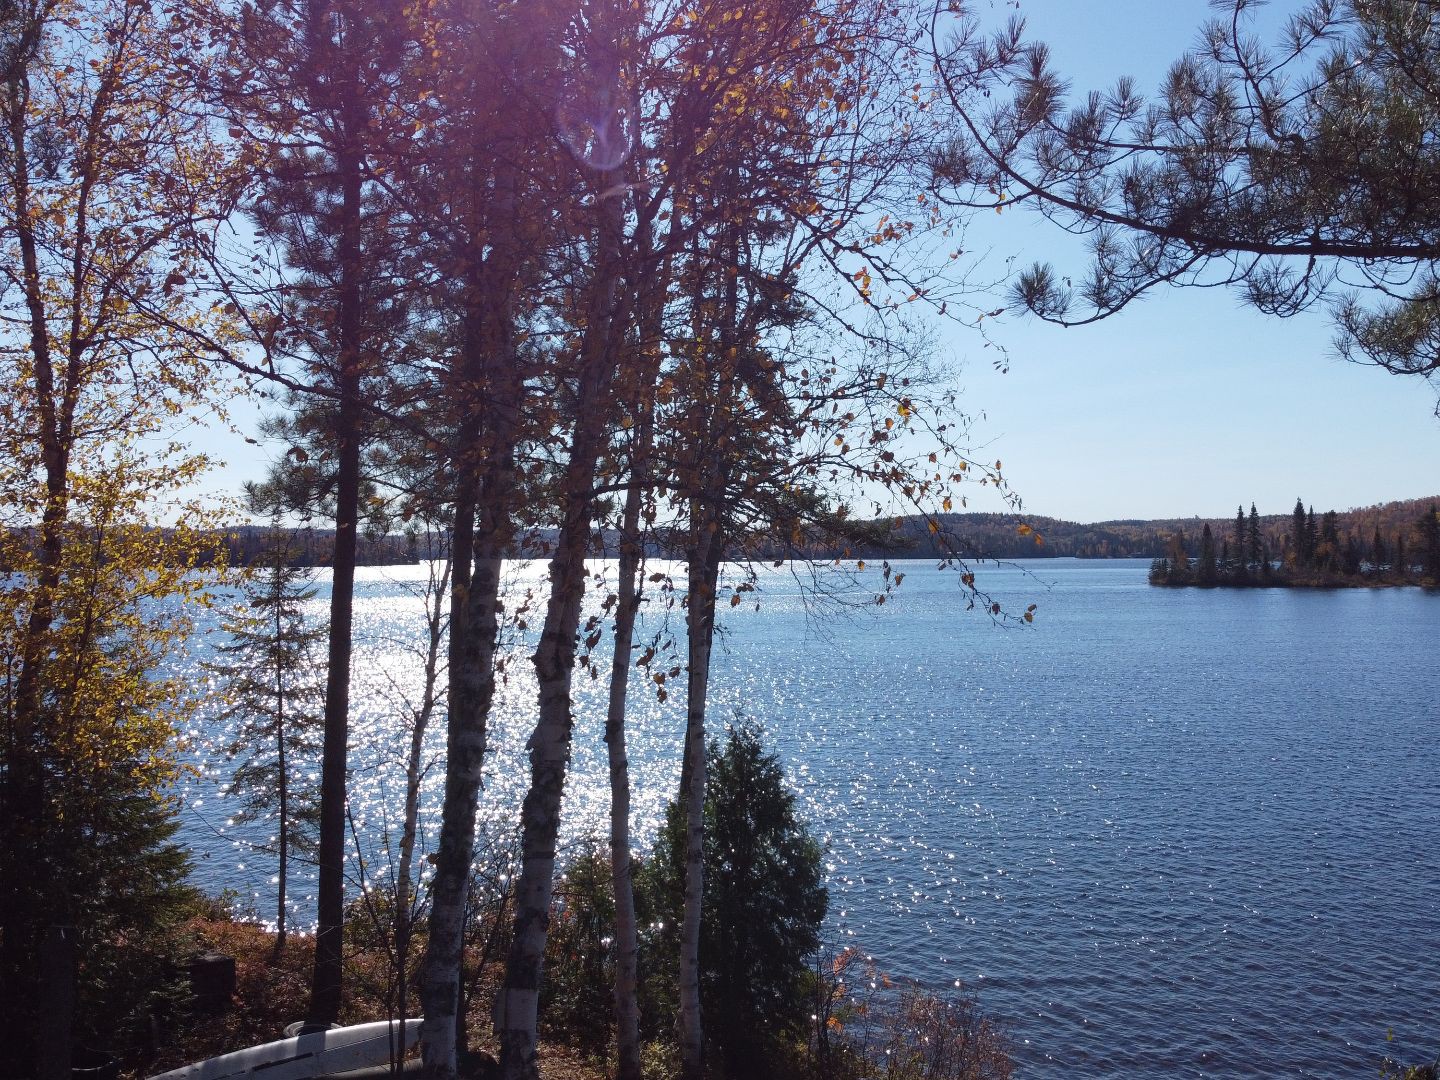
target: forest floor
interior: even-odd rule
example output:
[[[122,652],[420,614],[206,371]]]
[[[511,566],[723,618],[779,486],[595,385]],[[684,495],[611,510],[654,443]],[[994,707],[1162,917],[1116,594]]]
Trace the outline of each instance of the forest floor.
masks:
[[[309,994],[314,939],[291,932],[282,951],[275,951],[276,934],[259,925],[217,918],[193,918],[182,929],[196,953],[213,953],[235,959],[236,986],[227,1009],[198,1013],[185,1006],[172,1012],[172,1022],[154,1033],[157,1050],[133,1075],[149,1076],[226,1053],[282,1038],[285,1026],[304,1017]],[[384,949],[347,949],[345,977],[346,992],[340,1022],[347,1025],[387,1019],[394,999],[393,967]],[[545,1076],[551,1080],[604,1080],[608,1075],[605,1047],[596,1052],[542,1040],[541,1053]],[[493,1058],[498,1049],[480,1008],[471,1010],[468,1031],[471,1049]],[[419,1002],[412,996],[408,1010],[418,1015]]]

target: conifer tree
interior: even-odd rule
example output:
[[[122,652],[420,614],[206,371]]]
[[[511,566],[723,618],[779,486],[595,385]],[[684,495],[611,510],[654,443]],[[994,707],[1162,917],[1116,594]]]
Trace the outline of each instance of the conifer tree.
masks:
[[[1348,575],[1356,575],[1360,573],[1363,561],[1363,554],[1360,544],[1352,533],[1346,537],[1341,560],[1341,570]]]
[[[1273,46],[1256,31],[1253,0],[1221,0],[1221,14],[1201,27],[1196,46],[1175,61],[1155,98],[1147,101],[1131,78],[1118,78],[1112,90],[1073,97],[1043,44],[1025,41],[1019,17],[992,36],[981,37],[974,21],[937,49],[939,69],[959,123],[955,147],[938,162],[956,200],[975,207],[1028,203],[1068,230],[1088,237],[1094,258],[1085,276],[1061,276],[1049,265],[1037,265],[1019,276],[1014,296],[1043,318],[1072,326],[1114,314],[1161,284],[1210,287],[1226,282],[1265,314],[1286,318],[1328,302],[1338,326],[1340,354],[1432,382],[1440,372],[1440,252],[1433,209],[1440,121],[1440,7],[1431,0],[1310,0],[1290,4]]]
[[[292,856],[313,852],[320,792],[307,777],[316,775],[323,724],[324,680],[316,655],[328,636],[324,626],[306,626],[305,606],[316,595],[309,572],[289,565],[286,551],[273,545],[257,573],[245,581],[236,610],[221,624],[230,640],[217,648],[219,659],[205,666],[226,682],[230,702],[217,719],[235,724],[227,752],[237,764],[229,789],[241,806],[236,821],[274,820],[275,830],[274,851],[277,858],[276,953],[284,949],[287,931],[287,890]]]
[[[1317,559],[1325,568],[1333,571],[1339,568],[1342,553],[1338,527],[1338,514],[1333,510],[1325,512],[1321,520],[1317,548]]]
[[[1208,522],[1203,526],[1201,541],[1201,548],[1197,570],[1197,583],[1203,586],[1215,585],[1217,581],[1217,564],[1215,544],[1211,528]]]
[[[764,1053],[774,1036],[796,1027],[803,998],[796,990],[816,949],[829,898],[823,882],[821,848],[797,815],[795,796],[787,790],[778,757],[764,748],[758,729],[748,724],[730,729],[722,746],[711,743],[709,777],[704,803],[704,855],[706,887],[701,924],[702,954],[707,958],[700,982],[709,1039],[721,1053],[728,1076],[766,1076]],[[673,931],[683,912],[688,839],[683,807],[677,802],[669,805],[653,859],[646,869],[668,929],[658,945],[668,952],[679,948]]]
[[[1225,568],[1227,572],[1233,571],[1236,577],[1244,579],[1246,569],[1246,522],[1243,506],[1237,506],[1237,513],[1234,525],[1234,566],[1231,565],[1228,556],[1225,561]]]
[[[1181,585],[1188,584],[1190,580],[1189,560],[1183,532],[1177,530],[1169,539],[1167,554],[1169,566],[1169,575],[1166,583],[1173,585]]]
[[[1305,556],[1306,546],[1306,517],[1304,504],[1298,497],[1292,515],[1292,524],[1289,547],[1290,555],[1296,567],[1305,565],[1306,560]]]
[[[1259,568],[1264,558],[1262,546],[1260,519],[1255,505],[1252,501],[1248,521],[1248,559],[1252,566]]]
[[[295,4],[244,5],[234,23],[217,27],[230,49],[217,95],[234,132],[246,139],[256,178],[244,201],[261,242],[275,248],[286,263],[283,286],[264,292],[235,282],[249,274],[229,274],[225,287],[233,300],[249,308],[246,317],[266,354],[266,369],[254,374],[272,378],[285,368],[284,384],[320,399],[301,421],[317,445],[327,513],[333,517],[318,858],[316,947],[307,1023],[316,1029],[337,1023],[341,1002],[346,799],[354,588],[360,520],[366,506],[363,456],[392,333],[404,309],[396,298],[395,237],[389,226],[394,208],[385,205],[375,180],[391,163],[382,157],[387,124],[397,113],[389,99],[407,43],[401,5],[378,0],[303,0]]]

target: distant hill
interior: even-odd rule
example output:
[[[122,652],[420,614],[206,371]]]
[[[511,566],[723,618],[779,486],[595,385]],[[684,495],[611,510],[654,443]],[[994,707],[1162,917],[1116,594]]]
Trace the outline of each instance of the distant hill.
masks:
[[[891,531],[895,541],[852,551],[858,557],[899,557],[929,554],[941,549],[974,559],[1002,559],[1064,557],[1093,558],[1159,558],[1165,556],[1171,536],[1180,533],[1193,554],[1205,525],[1209,524],[1219,546],[1234,534],[1234,518],[1123,519],[1086,524],[1042,516],[984,513],[940,514],[931,519],[917,514],[900,518]],[[1440,495],[1341,511],[1336,515],[1342,541],[1353,535],[1359,544],[1368,547],[1377,529],[1386,545],[1393,546],[1395,538],[1403,537],[1406,544],[1412,543],[1415,523],[1431,505],[1440,505]],[[1259,516],[1261,532],[1270,550],[1279,553],[1292,530],[1292,512],[1265,514]],[[1332,508],[1316,507],[1317,516]],[[815,554],[843,554],[829,549]],[[929,522],[933,521],[939,530],[933,533]],[[1249,503],[1243,508],[1248,519]]]

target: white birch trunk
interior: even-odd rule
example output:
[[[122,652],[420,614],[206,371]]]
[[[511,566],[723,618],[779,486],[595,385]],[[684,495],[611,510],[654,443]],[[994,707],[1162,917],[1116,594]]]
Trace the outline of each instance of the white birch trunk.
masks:
[[[679,964],[679,1035],[683,1080],[702,1080],[704,1067],[704,1041],[700,994],[701,957],[700,944],[704,880],[704,806],[706,775],[706,712],[720,550],[723,545],[714,513],[692,500],[692,538],[687,563],[687,641],[688,659],[686,739],[682,791],[686,828],[685,881]]]
[[[539,687],[537,724],[528,741],[532,779],[522,807],[522,863],[517,889],[513,938],[497,1017],[501,1044],[501,1075],[508,1080],[537,1079],[538,1001],[553,889],[561,806],[572,737],[571,687],[586,574],[584,559],[591,535],[597,465],[610,415],[608,398],[615,367],[617,329],[625,324],[616,302],[623,213],[619,197],[598,199],[597,266],[591,281],[588,328],[582,348],[575,423],[562,494],[565,513],[550,568],[550,593],[544,626],[534,660]],[[614,189],[619,176],[608,173],[601,177],[599,191]]]
[[[615,909],[615,938],[616,960],[614,998],[616,1018],[617,1080],[640,1080],[638,981],[638,943],[630,846],[630,785],[625,725],[628,684],[636,617],[641,597],[642,547],[640,532],[641,485],[646,449],[638,444],[649,436],[643,429],[637,439],[637,449],[632,464],[631,488],[627,491],[621,537],[614,647],[605,733],[611,797],[610,834],[612,887]]]
[[[488,719],[495,688],[495,662],[500,622],[499,594],[505,545],[509,542],[516,482],[514,457],[523,389],[514,339],[513,296],[522,259],[520,237],[509,232],[503,244],[473,270],[462,364],[456,380],[472,394],[477,384],[487,392],[483,430],[477,400],[459,432],[452,566],[453,577],[449,649],[447,770],[441,829],[436,852],[428,940],[420,987],[423,1012],[422,1049],[426,1080],[455,1080],[463,1018],[458,1016],[466,904],[474,849],[476,812],[488,737]],[[512,166],[498,170],[491,198],[494,220],[515,225],[517,170]]]

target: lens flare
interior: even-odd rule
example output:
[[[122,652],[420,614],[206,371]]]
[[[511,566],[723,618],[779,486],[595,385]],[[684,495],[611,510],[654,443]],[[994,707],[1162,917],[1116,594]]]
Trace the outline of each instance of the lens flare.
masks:
[[[574,87],[557,108],[557,126],[561,139],[577,160],[598,171],[611,171],[623,164],[631,153],[634,143],[634,105],[616,88],[600,91],[583,87]]]
[[[625,162],[633,150],[637,133],[637,106],[621,79],[621,66],[614,47],[599,44],[592,38],[575,51],[576,67],[561,94],[556,113],[557,128],[561,139],[578,161],[598,171],[612,171]]]

